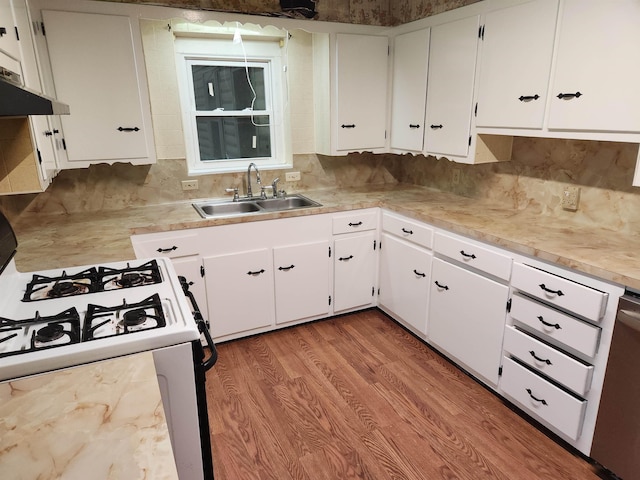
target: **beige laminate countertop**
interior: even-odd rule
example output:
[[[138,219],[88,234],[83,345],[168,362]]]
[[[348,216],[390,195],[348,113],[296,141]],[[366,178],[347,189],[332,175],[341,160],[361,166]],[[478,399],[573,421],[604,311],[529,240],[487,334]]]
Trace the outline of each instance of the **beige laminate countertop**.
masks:
[[[448,230],[560,265],[625,286],[640,290],[640,263],[637,259],[636,246],[639,236],[579,224],[526,210],[515,210],[496,204],[423,187],[404,185],[343,189],[331,189],[300,192],[321,203],[323,207],[231,218],[202,219],[191,205],[191,201],[113,211],[80,213],[65,215],[24,214],[13,224],[19,243],[16,265],[22,272],[131,259],[135,257],[129,237],[133,234],[158,232],[340,211],[380,206]]]
[[[0,383],[0,476],[4,479],[81,479],[104,480],[118,478],[132,480],[141,479],[174,480],[178,478],[152,355],[146,352]]]

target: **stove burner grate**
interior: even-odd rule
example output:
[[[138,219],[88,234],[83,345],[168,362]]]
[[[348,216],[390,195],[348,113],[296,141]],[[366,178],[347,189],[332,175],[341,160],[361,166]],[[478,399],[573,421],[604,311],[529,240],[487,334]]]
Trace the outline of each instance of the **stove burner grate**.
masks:
[[[100,289],[105,291],[131,287],[161,283],[162,279],[159,267],[156,260],[152,260],[141,265],[132,267],[127,263],[127,268],[118,269],[107,267],[100,267],[98,273],[100,280]]]
[[[89,304],[84,324],[83,341],[87,341],[160,328],[166,326],[166,322],[161,301],[157,293],[137,303],[129,304],[124,299],[122,304],[112,307]]]
[[[90,268],[75,274],[69,276],[64,270],[59,277],[51,277],[38,274],[34,274],[31,281],[27,284],[25,293],[22,300],[26,302],[47,299],[66,297],[86,293],[91,293],[97,291],[97,277],[98,273],[95,267]]]

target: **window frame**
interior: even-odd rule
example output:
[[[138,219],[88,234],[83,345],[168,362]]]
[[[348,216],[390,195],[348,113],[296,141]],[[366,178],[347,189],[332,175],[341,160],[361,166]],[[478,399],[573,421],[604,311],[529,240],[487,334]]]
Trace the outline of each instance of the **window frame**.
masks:
[[[203,38],[177,37],[174,42],[177,74],[180,97],[188,175],[199,175],[245,171],[252,162],[262,169],[278,169],[291,168],[292,162],[288,98],[285,63],[285,53],[279,42],[244,40],[242,44],[233,43],[231,38]],[[191,65],[208,63],[216,64],[230,63],[236,66],[265,66],[266,112],[270,111],[271,157],[258,157],[221,160],[201,160],[196,122],[197,116],[227,116],[240,111],[219,112],[213,115],[208,111],[196,111]],[[252,112],[241,112],[249,116],[261,116],[265,111],[257,110]]]

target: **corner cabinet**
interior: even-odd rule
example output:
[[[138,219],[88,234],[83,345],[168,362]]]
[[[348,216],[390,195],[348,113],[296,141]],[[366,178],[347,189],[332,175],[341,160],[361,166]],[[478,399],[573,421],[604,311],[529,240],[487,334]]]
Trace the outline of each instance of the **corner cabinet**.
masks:
[[[424,154],[439,157],[468,157],[471,143],[471,120],[473,108],[475,71],[478,44],[479,16],[475,16],[436,26],[431,28],[431,39],[429,55],[429,65],[425,127]]]
[[[439,257],[434,259],[430,289],[429,322],[429,341],[440,350],[482,381],[494,388],[498,385],[504,327],[507,312],[508,284],[511,273],[512,259],[503,253],[462,237],[437,232],[434,241],[434,253]]]
[[[129,162],[133,164],[155,163],[155,150],[151,125],[151,116],[138,21],[127,16],[61,11],[43,10],[42,15],[46,31],[46,40],[57,96],[69,104],[71,113],[61,119],[66,142],[68,160],[60,168],[86,167],[93,163]]]
[[[547,98],[547,93],[551,68],[558,8],[558,0],[539,0],[491,12],[484,16],[481,32],[476,122],[477,127],[542,129]]]
[[[387,145],[386,134],[389,39],[385,36],[346,34],[337,34],[331,40],[314,37],[314,57],[316,61],[314,73],[314,93],[316,112],[316,153],[327,155],[345,155],[351,152],[371,151],[383,154]]]
[[[394,55],[391,118],[391,151],[407,152],[422,152],[425,127],[424,119],[425,115],[429,50],[430,28],[395,36],[393,49]]]
[[[569,130],[640,133],[640,95],[637,90],[640,83],[640,69],[633,49],[640,44],[640,3],[635,0],[620,0],[603,2],[598,0],[564,0],[561,6],[557,45],[557,59],[550,92],[551,97],[548,126],[549,130]]]

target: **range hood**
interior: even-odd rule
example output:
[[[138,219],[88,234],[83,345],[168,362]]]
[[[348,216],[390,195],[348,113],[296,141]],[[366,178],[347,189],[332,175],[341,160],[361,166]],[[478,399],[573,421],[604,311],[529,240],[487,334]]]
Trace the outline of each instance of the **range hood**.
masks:
[[[28,89],[22,85],[20,75],[4,68],[0,66],[0,117],[11,116],[19,116],[36,115],[69,114],[69,106],[58,101]]]

